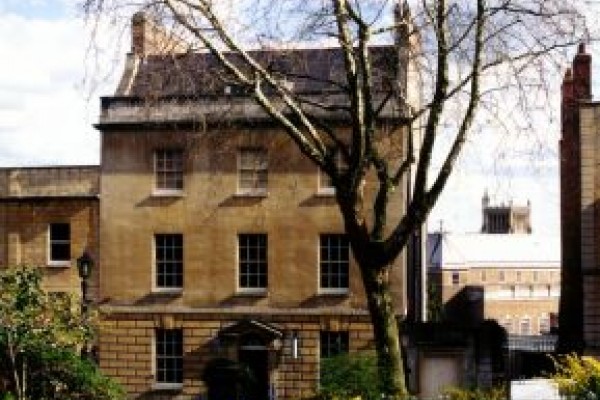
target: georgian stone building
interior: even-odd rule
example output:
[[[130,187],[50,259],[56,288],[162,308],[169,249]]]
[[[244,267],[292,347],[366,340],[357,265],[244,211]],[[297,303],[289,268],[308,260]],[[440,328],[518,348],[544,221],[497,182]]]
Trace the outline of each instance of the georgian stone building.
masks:
[[[160,30],[139,13],[132,21],[132,50],[115,96],[103,98],[100,119],[101,145],[99,235],[99,294],[97,299],[106,317],[98,340],[100,368],[123,384],[132,398],[195,398],[199,395],[220,396],[235,395],[237,375],[250,370],[254,382],[244,394],[252,399],[297,399],[318,389],[320,358],[342,352],[372,349],[372,332],[359,272],[353,260],[330,182],[303,156],[292,142],[239,87],[224,82],[217,62],[208,53],[176,53],[177,46],[161,47]],[[341,54],[336,48],[280,51],[259,51],[254,54],[263,64],[288,71],[289,90],[309,96],[338,96],[327,80],[338,80]],[[380,46],[370,49],[379,66],[375,88],[401,78],[395,47]],[[382,110],[380,127],[392,140],[391,145],[406,150],[407,126],[402,124],[402,112],[391,104]],[[394,299],[399,316],[405,315],[405,255],[398,258],[392,281]],[[391,205],[390,215],[402,215],[406,190],[402,184]],[[365,191],[371,197],[374,188],[367,179]],[[344,119],[338,120],[335,129],[346,130]]]

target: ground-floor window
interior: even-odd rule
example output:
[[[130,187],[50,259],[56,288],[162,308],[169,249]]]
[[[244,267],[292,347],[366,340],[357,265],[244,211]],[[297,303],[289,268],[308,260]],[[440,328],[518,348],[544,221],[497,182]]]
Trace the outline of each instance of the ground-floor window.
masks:
[[[320,334],[320,354],[321,358],[327,358],[335,356],[340,354],[344,354],[348,353],[349,347],[349,336],[347,331],[339,331],[335,332],[331,331],[322,331]]]
[[[179,384],[183,383],[183,334],[182,329],[156,329],[155,338],[155,352],[156,382],[160,384]]]

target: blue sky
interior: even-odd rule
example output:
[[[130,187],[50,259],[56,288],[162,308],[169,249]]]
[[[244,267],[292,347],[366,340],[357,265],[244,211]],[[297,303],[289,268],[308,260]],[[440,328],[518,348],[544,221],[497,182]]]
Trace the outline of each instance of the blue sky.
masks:
[[[110,94],[114,90],[122,65],[126,43],[115,49],[115,39],[101,33],[99,37],[110,44],[109,50],[92,55],[89,48],[90,36],[75,7],[77,0],[0,0],[0,53],[5,61],[0,64],[0,167],[28,165],[79,164],[96,164],[99,159],[99,135],[92,125],[98,118],[98,96]],[[548,112],[553,116],[544,122],[545,157],[538,159],[520,156],[511,150],[513,143],[505,143],[489,134],[474,137],[468,145],[456,171],[430,218],[430,230],[438,228],[440,219],[444,221],[444,228],[455,232],[479,230],[481,222],[481,197],[486,189],[497,202],[532,203],[534,231],[544,233],[558,233],[559,223],[558,152],[559,127],[558,123],[559,97],[551,102],[556,106]]]
[[[69,0],[3,0],[0,3],[0,13],[5,14],[11,13],[28,18],[55,19],[60,19],[73,13],[74,9],[73,5],[74,1],[69,2]]]

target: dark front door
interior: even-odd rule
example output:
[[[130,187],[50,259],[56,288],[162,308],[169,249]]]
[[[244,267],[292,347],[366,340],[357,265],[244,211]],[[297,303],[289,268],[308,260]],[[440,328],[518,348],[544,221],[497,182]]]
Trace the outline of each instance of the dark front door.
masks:
[[[239,351],[239,362],[241,366],[247,373],[248,378],[242,390],[243,394],[242,398],[245,400],[265,400],[269,399],[268,355],[267,348],[252,347],[248,348],[241,347]]]

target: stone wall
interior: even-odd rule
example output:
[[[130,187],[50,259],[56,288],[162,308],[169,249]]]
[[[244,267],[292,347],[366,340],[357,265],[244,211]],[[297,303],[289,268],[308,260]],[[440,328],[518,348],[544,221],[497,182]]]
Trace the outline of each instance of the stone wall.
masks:
[[[104,373],[115,378],[125,386],[131,398],[156,399],[164,398],[195,399],[198,395],[205,394],[207,389],[201,377],[207,363],[214,358],[228,358],[236,360],[237,356],[236,350],[218,342],[217,335],[221,329],[235,323],[249,315],[226,313],[204,313],[197,311],[179,314],[153,312],[143,313],[113,313],[104,321],[100,337],[100,365]],[[319,339],[321,330],[336,331],[348,331],[350,353],[372,349],[372,329],[367,316],[309,316],[298,314],[294,315],[255,315],[259,320],[275,325],[284,332],[281,349],[269,350],[269,379],[279,399],[297,399],[314,393],[318,387],[319,365]],[[172,328],[182,328],[184,344],[184,383],[181,391],[173,391],[153,389],[153,340],[155,329],[166,325]],[[298,332],[299,344],[298,358],[292,358],[289,335],[293,331]]]

